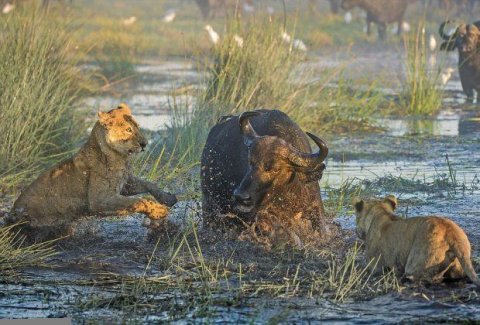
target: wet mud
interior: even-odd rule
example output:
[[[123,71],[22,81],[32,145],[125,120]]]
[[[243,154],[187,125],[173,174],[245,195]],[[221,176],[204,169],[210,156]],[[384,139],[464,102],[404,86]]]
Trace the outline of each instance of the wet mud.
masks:
[[[429,285],[400,283],[401,290],[383,290],[373,286],[338,301],[326,275],[335,258],[341,260],[355,241],[355,219],[348,205],[341,205],[333,221],[341,225],[342,233],[327,246],[319,248],[311,247],[301,250],[284,247],[267,251],[251,242],[238,240],[231,234],[220,233],[202,227],[199,202],[184,201],[177,204],[162,233],[150,233],[141,225],[143,217],[136,215],[103,219],[89,218],[79,223],[75,237],[58,243],[58,255],[51,257],[43,267],[5,274],[0,279],[0,318],[31,317],[72,317],[75,323],[82,323],[88,320],[122,322],[134,320],[154,323],[167,320],[181,322],[269,322],[407,323],[430,322],[434,323],[480,321],[480,292],[467,281]],[[452,219],[464,229],[471,242],[474,265],[480,270],[480,109],[464,106],[458,82],[455,75],[448,91],[448,104],[438,117],[429,119],[385,118],[378,121],[386,131],[382,133],[364,133],[352,135],[326,135],[332,153],[326,163],[328,167],[321,182],[322,192],[327,205],[338,200],[338,192],[343,188],[347,194],[361,189],[364,196],[397,195],[400,205],[398,213],[407,217],[433,215],[445,216]],[[178,91],[199,82],[202,74],[193,65],[175,62],[138,68],[138,82],[119,95],[91,98],[84,103],[93,110],[112,107],[123,100],[133,107],[133,113],[143,127],[152,130],[163,129],[168,122],[172,91]],[[15,197],[1,197],[0,211],[8,211]],[[195,96],[182,94],[178,98],[186,103],[195,102]],[[370,63],[366,55],[355,64]],[[361,248],[356,260],[362,264]],[[398,65],[398,59],[391,53],[394,63]]]

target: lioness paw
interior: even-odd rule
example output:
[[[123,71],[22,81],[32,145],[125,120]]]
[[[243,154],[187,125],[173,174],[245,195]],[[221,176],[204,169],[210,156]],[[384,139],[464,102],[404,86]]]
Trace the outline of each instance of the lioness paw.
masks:
[[[144,199],[143,201],[144,207],[144,209],[143,213],[145,213],[151,219],[161,219],[165,218],[168,214],[169,212],[167,206],[161,204],[152,200],[146,199]]]

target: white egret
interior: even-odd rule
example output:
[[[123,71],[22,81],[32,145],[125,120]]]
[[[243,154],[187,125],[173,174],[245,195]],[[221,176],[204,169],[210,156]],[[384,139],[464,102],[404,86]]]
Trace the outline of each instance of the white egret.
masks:
[[[137,18],[135,16],[131,16],[130,18],[124,20],[123,22],[124,26],[131,26],[136,22]]]
[[[455,70],[454,68],[448,67],[450,68],[446,68],[444,72],[442,72],[441,77],[442,85],[445,85],[450,79],[452,75],[452,74]]]
[[[242,48],[243,46],[244,41],[243,38],[236,34],[233,37],[234,40],[239,47]]]
[[[437,44],[437,42],[435,36],[432,34],[430,34],[429,39],[429,48],[431,52],[435,51]]]
[[[166,12],[168,13],[164,16],[163,21],[168,24],[169,23],[171,23],[176,17],[176,11],[177,10],[173,9]]]
[[[350,24],[352,22],[353,18],[353,17],[350,11],[348,11],[344,16],[344,21],[348,24]]]
[[[214,44],[217,44],[219,42],[220,38],[219,34],[215,31],[213,29],[211,25],[206,25],[204,28],[208,33],[211,40]]]
[[[8,3],[7,2],[3,8],[2,13],[4,14],[8,14],[10,12],[15,9],[15,5]]]

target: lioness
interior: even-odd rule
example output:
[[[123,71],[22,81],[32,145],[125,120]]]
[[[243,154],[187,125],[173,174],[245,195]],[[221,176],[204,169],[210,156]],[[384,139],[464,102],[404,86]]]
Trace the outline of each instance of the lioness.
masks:
[[[365,241],[366,255],[367,262],[378,258],[378,267],[394,268],[398,275],[402,275],[414,281],[425,281],[433,283],[441,281],[444,277],[454,279],[464,278],[466,274],[476,286],[480,286],[480,281],[470,261],[471,248],[469,240],[463,230],[452,221],[448,219],[434,216],[428,217],[415,217],[406,219],[395,215],[394,211],[397,206],[397,200],[394,196],[390,195],[381,200],[363,201],[358,196],[354,198],[353,203],[357,216],[356,221],[358,237]]]
[[[72,231],[71,224],[82,216],[91,215],[122,215],[133,212],[143,213],[151,219],[162,219],[168,214],[167,206],[173,206],[177,201],[175,195],[169,194],[159,189],[152,183],[134,177],[129,167],[129,161],[132,155],[141,151],[147,146],[147,140],[139,129],[139,125],[134,119],[128,106],[122,103],[119,107],[106,113],[98,112],[99,120],[94,126],[90,136],[86,143],[76,155],[44,173],[24,190],[14,204],[12,211],[15,221],[20,220],[28,221],[28,227],[39,233],[41,228],[46,229],[54,228]],[[127,197],[142,193],[150,193],[155,199]]]

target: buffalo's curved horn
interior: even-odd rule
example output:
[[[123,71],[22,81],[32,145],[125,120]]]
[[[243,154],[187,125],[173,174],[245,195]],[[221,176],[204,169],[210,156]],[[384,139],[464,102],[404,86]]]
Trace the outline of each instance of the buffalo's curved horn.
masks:
[[[453,35],[449,35],[451,36],[445,34],[444,29],[446,25],[453,22],[452,20],[448,20],[443,22],[442,22],[439,28],[439,33],[443,40],[448,41],[449,41],[455,38],[457,33],[456,31]]]
[[[256,111],[248,111],[250,112],[245,112],[240,115],[239,120],[239,124],[240,132],[250,143],[254,138],[258,137],[258,135],[255,131],[251,125],[249,121],[249,118],[261,115],[261,113]],[[248,142],[247,145],[249,144]]]
[[[316,143],[320,150],[316,153],[308,154],[296,151],[291,151],[287,158],[294,166],[303,168],[307,170],[315,170],[321,165],[328,155],[329,150],[327,144],[323,140],[312,134],[308,132],[305,133]]]

